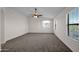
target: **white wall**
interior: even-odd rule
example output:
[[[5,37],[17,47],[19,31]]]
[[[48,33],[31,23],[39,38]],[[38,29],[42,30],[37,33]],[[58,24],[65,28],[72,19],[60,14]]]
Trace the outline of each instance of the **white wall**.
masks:
[[[55,35],[59,37],[61,41],[62,41],[73,51],[79,51],[79,41],[76,41],[76,40],[72,38],[67,36],[67,22],[66,24],[67,19],[66,14],[72,9],[74,8],[67,8],[64,10],[59,14],[58,15],[54,20],[54,23],[56,21],[56,31],[54,26],[54,33],[57,34]],[[55,24],[54,24],[54,25],[55,25]]]
[[[0,52],[1,50],[1,7],[0,9]]]
[[[5,25],[4,27],[5,23],[4,25],[5,21],[4,10],[4,8],[1,8],[1,43],[4,43],[5,41]]]
[[[27,19],[29,19],[29,32],[32,33],[53,33],[53,19],[46,18],[44,17],[40,17],[36,19],[32,17],[31,19],[31,17]],[[43,23],[41,22],[45,21],[46,20],[50,21],[50,28],[45,28],[43,27]]]
[[[24,15],[11,8],[2,8],[1,13],[2,15],[1,20],[2,18],[1,25],[1,43],[5,43],[6,41],[14,38],[22,35],[29,32],[32,33],[53,33],[53,25],[51,24],[53,24],[53,20],[52,19],[44,18],[46,17],[41,17],[36,19],[31,17],[28,17],[28,18]],[[43,23],[41,22],[45,20],[49,20],[51,23],[50,24],[50,28],[43,28],[42,24]]]
[[[4,32],[5,36],[4,34],[4,43],[6,41],[14,38],[22,35],[26,33],[28,33],[28,22],[26,16],[23,15],[10,8],[4,8],[4,23],[5,31],[4,29],[5,34]],[[2,43],[3,43],[3,42],[2,41]]]

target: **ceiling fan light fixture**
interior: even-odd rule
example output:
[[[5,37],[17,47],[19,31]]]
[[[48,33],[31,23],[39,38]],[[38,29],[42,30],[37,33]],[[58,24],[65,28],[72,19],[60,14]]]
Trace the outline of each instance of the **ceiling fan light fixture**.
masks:
[[[37,16],[34,16],[34,18],[37,18]]]
[[[34,18],[38,18],[39,16],[43,16],[42,15],[38,13],[37,9],[35,7],[34,13],[33,11],[33,16]]]

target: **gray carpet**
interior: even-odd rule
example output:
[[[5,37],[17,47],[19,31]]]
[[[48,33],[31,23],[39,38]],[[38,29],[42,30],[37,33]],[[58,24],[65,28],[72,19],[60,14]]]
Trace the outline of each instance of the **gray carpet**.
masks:
[[[71,52],[71,50],[64,44],[53,34],[36,34],[32,33],[34,34],[30,33],[32,34],[26,34],[22,36],[16,38],[8,41],[4,44],[2,46],[2,52]]]

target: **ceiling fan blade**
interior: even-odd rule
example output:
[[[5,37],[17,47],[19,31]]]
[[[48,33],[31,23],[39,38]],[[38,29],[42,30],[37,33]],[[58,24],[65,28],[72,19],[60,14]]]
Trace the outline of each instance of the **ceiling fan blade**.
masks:
[[[44,16],[42,15],[37,15],[40,16]]]

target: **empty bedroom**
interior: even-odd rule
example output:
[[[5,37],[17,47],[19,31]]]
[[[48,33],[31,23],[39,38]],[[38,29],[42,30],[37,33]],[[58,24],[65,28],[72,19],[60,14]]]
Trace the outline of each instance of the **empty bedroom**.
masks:
[[[0,7],[0,51],[3,52],[79,52],[79,8],[77,7]]]

